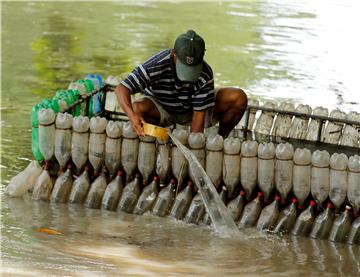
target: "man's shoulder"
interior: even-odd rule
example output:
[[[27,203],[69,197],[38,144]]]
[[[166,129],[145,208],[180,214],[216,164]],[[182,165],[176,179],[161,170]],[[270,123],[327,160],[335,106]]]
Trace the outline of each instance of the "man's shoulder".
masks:
[[[204,60],[203,62],[203,66],[202,75],[205,75],[203,76],[208,78],[206,79],[212,79],[213,77],[213,71],[210,65]]]
[[[160,51],[159,51],[151,56],[147,61],[145,61],[144,65],[147,66],[160,64],[164,63],[168,63],[170,59],[171,55],[171,49],[165,49]]]

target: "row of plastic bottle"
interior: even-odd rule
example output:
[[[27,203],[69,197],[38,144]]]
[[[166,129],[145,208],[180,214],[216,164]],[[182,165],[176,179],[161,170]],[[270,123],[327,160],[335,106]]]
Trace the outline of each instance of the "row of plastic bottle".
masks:
[[[45,158],[39,147],[39,124],[42,122],[39,119],[39,113],[41,109],[51,109],[55,114],[67,111],[71,105],[81,98],[92,92],[97,91],[102,87],[103,83],[101,75],[97,74],[89,74],[83,79],[78,80],[75,82],[70,83],[68,90],[58,90],[52,99],[45,99],[40,103],[33,106],[31,113],[32,137],[32,151],[36,160],[41,161],[45,159]],[[71,111],[73,116],[78,116],[82,115],[91,117],[97,114],[101,111],[101,92],[99,92],[93,96],[89,98],[88,107],[85,101],[75,106]]]
[[[263,107],[271,109],[277,108],[282,111],[303,113],[306,114],[319,116],[330,117],[342,120],[346,119],[352,121],[358,122],[358,126],[351,124],[343,124],[336,122],[322,122],[318,119],[310,119],[282,114],[276,115],[274,112],[262,111],[256,120],[256,110],[251,110],[249,115],[248,128],[249,129],[261,134],[276,136],[287,138],[288,137],[305,140],[316,141],[321,123],[323,126],[321,137],[321,141],[333,144],[337,144],[354,147],[360,147],[359,134],[357,129],[360,125],[360,113],[353,111],[347,114],[339,109],[335,109],[329,114],[328,109],[321,107],[316,107],[313,109],[308,105],[300,104],[295,108],[294,104],[287,102],[282,102],[278,105],[272,101],[267,101],[261,106]],[[249,99],[249,105],[255,106],[259,106],[259,101],[256,99]]]
[[[151,213],[161,217],[167,216],[190,223],[204,225],[211,225],[211,219],[207,213],[200,194],[195,192],[192,185],[192,181],[188,181],[187,185],[183,188],[177,188],[176,179],[171,179],[168,185],[159,184],[159,177],[155,175],[149,184],[141,181],[141,174],[136,174],[134,179],[124,184],[123,172],[119,171],[116,177],[108,183],[105,170],[91,183],[88,166],[84,171],[75,181],[70,166],[58,177],[53,185],[47,166],[36,180],[32,195],[33,199],[61,203],[72,203],[83,204],[88,208],[114,210],[137,214]],[[271,204],[265,205],[263,199],[263,193],[259,192],[255,199],[248,201],[246,197],[246,192],[242,191],[235,198],[228,202],[226,187],[222,186],[220,193],[220,197],[227,206],[231,216],[240,229],[254,227],[260,230],[265,230],[280,234],[290,233],[294,235],[309,236],[315,239],[329,239],[336,242],[347,242],[351,244],[360,244],[360,216],[353,221],[351,209],[348,205],[341,214],[336,216],[333,209],[333,205],[329,203],[324,211],[317,213],[315,201],[311,201],[306,209],[298,209],[297,204],[297,199],[293,198],[290,205],[285,207],[280,201],[280,196],[276,196]]]
[[[259,187],[267,200],[276,190],[284,201],[293,192],[301,206],[310,195],[321,205],[328,197],[338,209],[348,200],[357,213],[360,208],[360,156],[354,155],[349,158],[344,154],[335,153],[331,155],[326,151],[315,150],[312,154],[309,149],[303,148],[295,149],[290,143],[281,143],[276,146],[272,143],[259,143],[255,141],[247,141],[241,142],[240,138],[229,137],[224,140],[221,136],[217,134],[189,133],[183,129],[174,129],[172,135],[191,150],[208,175],[214,186],[218,187],[222,183],[226,186],[228,197],[232,198],[240,186],[247,192],[247,197],[251,197],[254,191]],[[157,140],[151,136],[139,137],[134,131],[130,122],[108,121],[104,118],[98,117],[89,118],[81,116],[73,118],[71,114],[61,113],[56,114],[50,109],[41,109],[39,113],[40,124],[39,131],[39,149],[46,160],[52,160],[54,156],[63,169],[71,159],[80,173],[88,160],[97,173],[104,164],[112,176],[118,169],[123,168],[127,176],[132,176],[137,169],[144,176],[144,180],[148,180],[151,174],[156,173],[162,182],[168,179],[171,173],[180,183],[188,174],[194,182],[194,168],[188,167],[188,162],[180,150],[174,144],[171,148],[168,140]]]

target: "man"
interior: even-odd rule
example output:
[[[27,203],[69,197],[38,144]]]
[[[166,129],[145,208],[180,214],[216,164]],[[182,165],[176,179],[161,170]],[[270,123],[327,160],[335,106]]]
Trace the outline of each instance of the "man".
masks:
[[[204,61],[205,47],[205,42],[195,31],[190,30],[176,38],[174,49],[165,49],[152,56],[143,64],[134,69],[128,76],[115,90],[119,103],[131,122],[138,135],[143,136],[142,122],[164,126],[168,126],[175,123],[191,125],[191,132],[203,132],[205,127],[209,127],[219,121],[219,134],[226,137],[241,119],[247,106],[247,95],[239,88],[221,88],[215,91],[212,68]],[[142,98],[132,103],[130,95],[137,92],[141,92],[146,95]]]

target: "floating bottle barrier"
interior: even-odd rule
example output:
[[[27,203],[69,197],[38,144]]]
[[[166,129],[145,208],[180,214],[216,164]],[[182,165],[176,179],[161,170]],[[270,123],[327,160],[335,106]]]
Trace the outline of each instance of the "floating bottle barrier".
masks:
[[[333,204],[334,204],[335,208],[339,209],[344,202],[346,198],[347,190],[347,170],[348,159],[346,155],[342,154],[334,153],[330,159],[330,180],[329,182],[330,186],[329,193],[329,197]]]
[[[139,147],[139,151],[137,165],[140,172],[143,177],[143,182],[145,185],[148,181],[151,174],[155,171],[156,153],[155,137],[149,136],[142,136],[144,137],[140,137]]]
[[[286,115],[278,115],[276,118],[271,134],[273,136],[275,136],[287,138],[291,127],[292,121],[292,116]],[[282,102],[279,106],[279,110],[286,112],[294,112],[295,108],[293,104],[291,103],[286,102]]]
[[[296,116],[295,116],[289,132],[289,137],[297,139],[305,139],[306,137],[308,126],[308,119],[303,118]],[[312,110],[310,106],[301,104],[296,107],[295,111],[300,113],[311,114]]]
[[[260,116],[256,122],[255,131],[256,132],[260,134],[269,134],[271,130],[271,126],[272,127],[275,115],[273,112],[263,111],[262,112]],[[272,101],[268,101],[264,103],[264,107],[266,108],[273,109],[275,108],[275,103],[271,102]]]
[[[56,126],[55,133],[55,156],[61,168],[64,168],[71,157],[72,130],[71,130],[73,119],[72,115],[65,113],[59,113],[56,115],[55,128]]]
[[[190,133],[188,140],[189,147],[191,151],[195,156],[202,167],[203,168],[205,168],[205,137],[203,133]],[[194,168],[189,167],[189,175],[193,182],[195,181],[195,177]]]
[[[127,180],[128,181],[130,180],[137,167],[138,155],[139,143],[139,139],[137,135],[134,131],[132,126],[130,122],[126,122],[123,126],[123,137],[121,153],[121,163],[125,171]]]
[[[188,162],[184,155],[183,154],[174,143],[171,150],[171,166],[172,172],[175,177],[178,181],[178,183],[185,178],[188,174]],[[172,133],[172,135],[178,139],[184,146],[188,146],[188,133],[186,130],[180,129],[174,129]]]
[[[217,134],[215,135],[211,135],[207,138],[206,143],[206,160],[205,162],[206,166],[205,170],[210,179],[216,188],[219,186],[222,180],[223,158],[224,154],[223,153],[223,148],[224,142],[223,137]]]
[[[222,170],[223,174],[223,181],[227,188],[228,194],[229,199],[233,198],[236,191],[237,186],[239,185],[240,179],[240,154],[241,144],[239,138],[229,137],[224,140],[224,145],[223,168]]]
[[[257,160],[258,144],[256,141],[244,141],[241,146],[241,156],[240,173],[240,177],[241,183],[246,193],[247,199],[250,199],[253,191],[256,186],[257,182],[257,167],[258,158]]]
[[[328,122],[328,123],[325,130],[324,131],[322,139],[323,142],[334,144],[337,144],[341,136],[342,131],[344,124],[342,123],[332,122]],[[346,115],[345,113],[337,109],[335,109],[330,113],[330,117],[340,119],[345,119]]]
[[[277,145],[276,150],[275,176],[275,184],[276,188],[280,195],[283,201],[285,200],[292,188],[293,172],[293,160],[294,150],[292,145],[288,143],[281,143]]]
[[[90,125],[89,148],[89,160],[95,171],[95,172],[99,172],[105,161],[105,154],[104,156],[105,150],[106,134],[105,132],[107,124],[107,119],[100,117],[93,117],[90,121]]]
[[[258,149],[258,183],[259,187],[264,194],[264,199],[267,200],[269,199],[270,195],[274,188],[275,170],[275,148],[274,144],[270,142],[271,143],[263,143],[259,144]]]
[[[71,152],[72,160],[76,166],[78,174],[80,173],[85,164],[88,159],[89,137],[89,129],[90,123],[88,117],[79,116],[74,118],[72,126],[73,131],[72,133]]]
[[[105,165],[109,172],[110,176],[114,176],[114,175],[120,167],[121,161],[121,153],[122,137],[121,139],[122,132],[122,128],[123,122],[108,121],[106,128],[105,154]]]
[[[56,116],[53,110],[51,109],[40,109],[38,113],[39,121],[39,148],[45,160],[50,161],[52,158],[54,154],[55,134],[55,116]]]
[[[311,119],[307,132],[306,136],[306,140],[312,141],[316,141],[318,139],[320,127],[322,130],[324,130],[323,128],[325,125],[325,123],[318,119]],[[317,107],[313,110],[313,114],[317,116],[321,116],[326,117],[328,116],[328,109],[321,107]],[[320,134],[320,139],[321,137],[321,132]]]
[[[328,152],[324,151],[317,150],[312,153],[312,160],[311,183],[311,193],[318,205],[321,205],[326,198],[328,197],[330,188],[329,180],[329,176],[330,172],[329,170],[330,156]]]
[[[309,149],[303,148],[299,148],[295,150],[293,160],[294,160],[293,175],[293,192],[299,202],[299,205],[302,206],[304,202],[310,193],[311,187],[311,153]]]

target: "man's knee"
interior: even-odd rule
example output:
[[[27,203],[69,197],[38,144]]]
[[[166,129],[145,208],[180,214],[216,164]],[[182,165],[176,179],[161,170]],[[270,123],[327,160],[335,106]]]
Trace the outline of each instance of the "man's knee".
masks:
[[[153,106],[152,102],[151,102],[147,99],[141,99],[143,100],[138,100],[132,103],[133,109],[135,113],[141,115],[145,115],[147,114],[152,110]]]
[[[220,89],[217,95],[217,100],[216,100],[218,108],[221,110],[228,110],[230,109],[243,110],[246,108],[247,104],[247,96],[245,92],[241,89],[239,88],[227,87],[229,88],[224,88]]]
[[[233,97],[235,98],[234,101],[234,108],[243,110],[244,109],[247,107],[247,96],[245,92],[241,89],[239,88],[235,88],[232,90],[234,95]]]

